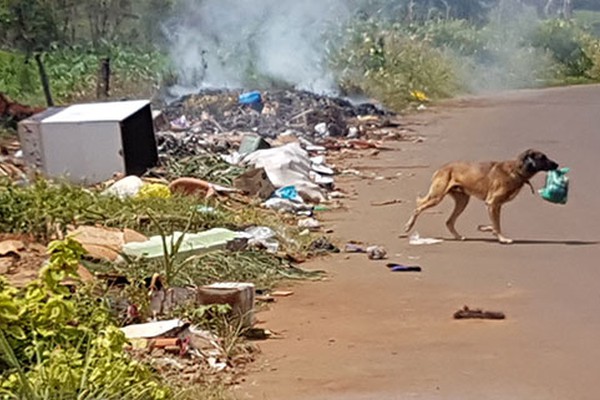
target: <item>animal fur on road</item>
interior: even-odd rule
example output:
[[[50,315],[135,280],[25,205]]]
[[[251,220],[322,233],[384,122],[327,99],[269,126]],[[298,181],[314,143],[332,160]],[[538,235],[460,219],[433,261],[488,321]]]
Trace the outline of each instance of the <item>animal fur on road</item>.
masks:
[[[531,185],[529,180],[540,171],[556,170],[560,166],[540,151],[529,149],[518,156],[516,160],[497,162],[486,162],[474,163],[462,161],[453,162],[445,165],[436,171],[433,176],[429,192],[425,197],[417,199],[417,206],[405,226],[405,232],[409,232],[422,212],[439,204],[446,195],[450,195],[455,201],[455,207],[446,223],[448,229],[456,239],[462,240],[466,239],[458,233],[455,228],[456,219],[460,216],[467,206],[471,196],[478,198],[486,203],[492,225],[478,227],[480,231],[493,233],[501,243],[510,244],[512,240],[504,236],[501,231],[500,220],[501,208],[503,204],[514,199],[525,184]]]

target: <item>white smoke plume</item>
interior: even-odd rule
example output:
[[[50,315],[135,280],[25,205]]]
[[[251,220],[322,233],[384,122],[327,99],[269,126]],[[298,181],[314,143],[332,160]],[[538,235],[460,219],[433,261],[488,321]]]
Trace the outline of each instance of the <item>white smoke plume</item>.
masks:
[[[265,77],[286,85],[317,92],[333,92],[336,88],[333,77],[325,64],[326,47],[323,41],[323,33],[332,26],[345,22],[350,14],[345,2],[341,0],[185,0],[177,18],[171,22],[167,33],[171,42],[170,53],[179,74],[179,84],[186,88],[211,87],[245,87],[251,85],[254,79]]]
[[[175,16],[166,24],[165,32],[170,42],[170,55],[179,78],[178,87],[171,89],[171,93],[179,95],[196,91],[200,88],[232,88],[253,89],[273,83],[325,94],[337,94],[337,88],[334,74],[328,67],[327,52],[330,47],[324,39],[336,36],[326,34],[340,29],[360,10],[383,19],[403,18],[403,2],[396,0],[179,0],[179,8]],[[536,85],[536,80],[552,65],[548,56],[531,48],[523,47],[523,38],[535,28],[539,21],[534,9],[525,7],[521,0],[499,0],[498,7],[490,13],[490,22],[480,33],[486,42],[487,58],[454,56],[457,76],[471,92],[495,91]]]

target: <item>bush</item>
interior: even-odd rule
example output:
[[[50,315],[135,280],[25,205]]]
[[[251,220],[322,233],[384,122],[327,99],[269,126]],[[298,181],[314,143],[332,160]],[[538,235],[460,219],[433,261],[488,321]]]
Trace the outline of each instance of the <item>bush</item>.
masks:
[[[457,88],[454,74],[451,64],[442,52],[414,34],[410,35],[397,26],[387,26],[369,22],[368,23],[355,25],[346,30],[347,39],[344,45],[332,52],[332,64],[337,73],[342,89],[347,93],[358,92],[378,99],[390,108],[399,110],[404,108],[415,99],[414,92],[421,92],[431,98],[444,98],[455,92]]]
[[[586,77],[589,71],[593,66],[593,62],[585,50],[585,44],[586,36],[582,30],[573,23],[562,20],[549,20],[541,24],[531,37],[531,45],[535,48],[546,50],[552,55],[553,59],[561,65],[564,69],[564,74],[568,77]]]
[[[44,55],[44,62],[49,78],[53,96],[57,104],[96,99],[96,87],[100,60],[108,55],[111,60],[111,97],[149,97],[154,93],[168,69],[168,63],[165,56],[156,51],[149,51],[142,49],[112,46],[101,49],[94,49],[88,46],[77,46],[68,48],[54,48]],[[0,52],[0,86],[5,93],[15,100],[32,104],[44,104],[37,67],[23,56],[17,53]]]
[[[84,251],[80,244],[68,237],[65,241],[52,242],[49,246],[50,260],[40,272],[40,277],[22,290],[11,288],[2,277],[0,281],[0,355],[4,364],[0,376],[0,399],[58,399],[165,399],[171,392],[157,380],[147,368],[131,359],[124,351],[125,337],[112,321],[107,305],[96,300],[85,290],[81,289],[73,293],[60,283],[66,278],[77,278],[77,268]]]

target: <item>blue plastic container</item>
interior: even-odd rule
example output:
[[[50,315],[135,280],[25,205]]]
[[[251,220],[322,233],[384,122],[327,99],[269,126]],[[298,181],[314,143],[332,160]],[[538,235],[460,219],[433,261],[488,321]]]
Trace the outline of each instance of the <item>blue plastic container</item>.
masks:
[[[248,92],[240,94],[239,97],[239,103],[242,104],[249,105],[258,104],[262,103],[262,97],[260,92],[258,91],[251,91],[253,92]]]

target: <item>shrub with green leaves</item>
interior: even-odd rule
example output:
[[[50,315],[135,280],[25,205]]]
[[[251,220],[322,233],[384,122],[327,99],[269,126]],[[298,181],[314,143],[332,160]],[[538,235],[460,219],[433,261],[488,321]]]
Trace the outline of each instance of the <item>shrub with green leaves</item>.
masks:
[[[41,269],[39,278],[20,291],[9,286],[4,279],[0,279],[0,357],[2,364],[0,379],[0,399],[43,399],[166,399],[171,395],[170,390],[159,382],[147,368],[133,360],[124,352],[125,336],[113,323],[107,305],[91,296],[85,289],[79,289],[73,293],[62,283],[65,278],[77,278],[77,268],[84,251],[80,244],[71,238],[49,244],[50,261]]]
[[[572,22],[561,20],[549,20],[540,25],[536,31],[532,34],[531,43],[533,47],[542,49],[549,52],[556,62],[563,66],[565,75],[569,77],[586,77],[594,62],[586,52],[585,45],[586,36],[582,30]]]
[[[451,64],[442,52],[418,35],[409,33],[401,25],[389,25],[371,21],[361,24],[351,24],[344,33],[347,39],[344,46],[331,52],[333,67],[337,72],[343,90],[350,93],[357,91],[378,99],[391,108],[398,110],[403,108],[415,98],[410,94],[415,91],[423,92],[428,98],[443,98],[453,94],[457,89],[454,71]]]

